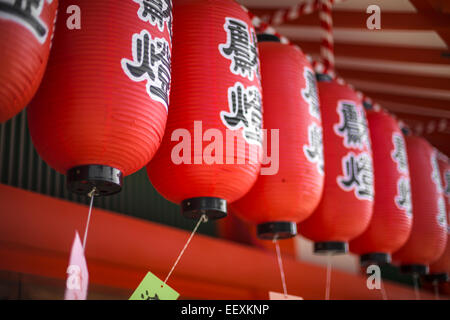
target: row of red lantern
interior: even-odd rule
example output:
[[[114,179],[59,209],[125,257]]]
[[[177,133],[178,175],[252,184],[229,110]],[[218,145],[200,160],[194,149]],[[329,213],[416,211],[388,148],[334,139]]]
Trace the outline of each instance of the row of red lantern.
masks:
[[[384,113],[369,111],[367,117],[361,101],[353,90],[319,74],[317,85],[314,73],[303,53],[268,36],[261,36],[258,46],[253,27],[245,11],[235,2],[199,0],[177,0],[173,18],[171,0],[163,0],[160,7],[153,7],[143,0],[124,3],[85,0],[79,3],[83,17],[83,28],[75,31],[67,29],[63,18],[57,21],[53,48],[42,85],[28,110],[30,132],[38,152],[49,165],[68,176],[68,184],[72,191],[86,194],[95,188],[96,194],[107,195],[120,191],[123,177],[138,170],[148,163],[148,174],[155,188],[167,199],[182,205],[183,215],[196,218],[203,214],[216,219],[225,216],[227,203],[232,203],[232,211],[258,225],[259,236],[268,239],[295,236],[297,223],[301,234],[315,242],[315,252],[346,252],[350,242],[350,250],[360,255],[364,263],[389,261],[389,255],[395,252],[394,259],[411,271],[420,271],[440,257],[446,243],[445,211],[436,171],[434,151],[423,139],[403,136],[394,120]],[[193,145],[194,162],[174,163],[174,151],[185,133],[195,137],[196,121],[201,121],[202,130],[211,130],[210,141],[226,136],[231,131],[235,133],[232,153],[225,156],[231,163],[202,164],[203,146]],[[20,87],[19,83],[34,84],[20,103],[14,95],[4,105],[24,106],[36,90],[45,66],[57,2],[46,0],[41,7],[49,31],[40,52],[40,71],[17,72],[17,66],[8,61],[9,73],[15,76],[10,87]],[[263,127],[269,132],[279,129],[279,171],[272,175],[260,175],[262,151],[272,150],[273,139],[264,139]],[[59,2],[64,8],[70,2],[63,0]],[[264,126],[261,118],[264,97]],[[34,81],[26,77],[36,73]],[[11,93],[0,92],[0,98]]]
[[[41,0],[35,3],[29,3],[17,0],[13,1],[0,1],[0,84],[0,123],[4,122],[20,112],[31,100],[38,88],[45,71],[50,50],[56,16],[58,1]]]
[[[444,205],[446,209],[447,219],[447,243],[444,252],[438,260],[433,262],[430,266],[430,277],[432,281],[437,280],[447,280],[450,275],[450,165],[448,157],[438,153],[438,164],[439,168],[440,176],[442,180],[442,184],[444,195],[444,200],[445,204],[440,204],[439,210],[443,210]],[[442,214],[441,219],[442,221]]]

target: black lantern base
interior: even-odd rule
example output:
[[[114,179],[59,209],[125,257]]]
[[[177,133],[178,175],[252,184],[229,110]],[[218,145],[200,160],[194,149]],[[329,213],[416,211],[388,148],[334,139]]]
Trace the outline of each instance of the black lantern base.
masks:
[[[258,238],[265,240],[284,239],[294,237],[297,233],[297,227],[296,223],[292,222],[274,221],[276,222],[270,222],[266,223],[258,224],[257,229],[257,234]]]
[[[82,195],[88,195],[93,189],[95,186],[95,196],[105,196],[117,193],[121,191],[123,180],[123,176],[121,171],[115,168],[103,165],[84,165],[69,169],[67,173],[67,186],[70,191]]]
[[[327,242],[315,242],[314,245],[314,253],[317,254],[329,254],[333,255],[340,254],[344,254],[348,252],[348,243],[344,242],[334,241],[329,241]]]
[[[401,265],[400,267],[400,271],[405,274],[413,274],[424,275],[428,274],[428,268],[426,265],[416,264],[410,264],[408,265]]]
[[[263,42],[281,42],[279,37],[276,36],[276,35],[264,33],[259,33],[261,34],[257,34],[257,39],[258,43]]]
[[[183,216],[193,219],[199,219],[204,213],[208,219],[218,219],[223,218],[227,216],[227,204],[226,200],[220,198],[212,197],[197,197],[184,200],[181,204],[181,208]]]
[[[332,81],[331,75],[330,77],[328,74],[316,73],[316,80],[319,82],[328,82]]]
[[[432,282],[437,282],[441,283],[449,281],[449,278],[447,273],[433,273],[431,274],[430,274],[423,276],[423,280],[424,280],[427,282],[434,283]]]
[[[391,261],[391,255],[386,253],[376,252],[372,253],[370,253],[361,255],[360,258],[360,263],[363,267],[374,264],[375,265],[382,265],[389,264]]]

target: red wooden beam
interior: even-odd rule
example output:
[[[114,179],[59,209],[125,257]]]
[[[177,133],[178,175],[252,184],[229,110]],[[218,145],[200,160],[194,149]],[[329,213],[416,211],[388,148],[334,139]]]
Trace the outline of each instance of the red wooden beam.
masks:
[[[335,42],[335,55],[338,57],[349,57],[402,62],[433,64],[450,65],[450,51],[445,51],[437,49],[425,48],[409,48],[388,46],[384,46],[349,44]],[[300,46],[305,53],[312,54],[320,54],[320,42],[310,41],[298,41],[294,43]]]
[[[430,21],[429,17],[421,14],[401,12],[397,12],[381,11],[381,26],[382,30],[435,30],[446,31],[450,26],[450,21],[443,19],[439,19]],[[333,26],[336,28],[348,28],[366,30],[367,28],[366,23],[367,19],[370,15],[365,12],[365,10],[355,11],[349,11],[333,10]],[[303,26],[319,26],[318,13],[316,12],[312,14],[301,16],[295,20],[287,21],[284,25]],[[277,9],[249,8],[251,12],[260,17],[269,14],[273,14]]]
[[[450,23],[450,15],[437,10],[436,10],[428,0],[409,0],[414,7],[418,10],[418,14],[428,25],[432,26],[432,29],[436,31],[442,39],[447,45],[447,48],[450,49],[450,35],[449,28],[448,24]],[[444,26],[444,28],[441,27]]]
[[[88,210],[85,206],[0,184],[0,201],[2,205],[0,215],[0,269],[64,279],[69,257],[69,253],[75,230],[83,230]],[[128,289],[131,293],[149,269],[161,278],[166,275],[183,245],[189,236],[189,232],[98,209],[93,210],[86,251],[91,283]],[[201,235],[196,235],[169,281],[170,285],[181,293],[181,298],[210,299],[267,299],[267,290],[281,291],[281,286],[275,254],[230,242]],[[297,261],[285,256],[283,263],[290,293],[309,299],[323,299],[326,270],[322,267]],[[366,277],[333,270],[331,293],[332,299],[381,299],[380,292],[366,288]],[[385,287],[391,299],[414,299],[414,291],[410,288],[385,281]],[[432,294],[423,291],[422,299],[433,299]]]
[[[389,84],[433,89],[450,90],[450,78],[422,76],[408,74],[390,73],[349,69],[343,68],[342,67],[338,69],[338,74],[352,84],[352,79],[356,79],[384,83],[389,83]]]
[[[399,95],[387,93],[382,93],[369,89],[365,89],[364,93],[376,101],[388,101],[396,103],[405,105],[405,112],[408,113],[407,105],[415,106],[432,109],[433,110],[443,110],[450,111],[450,105],[448,100],[430,98],[412,97],[403,95]]]
[[[429,0],[435,9],[444,13],[449,13],[450,15],[450,2],[447,0]]]

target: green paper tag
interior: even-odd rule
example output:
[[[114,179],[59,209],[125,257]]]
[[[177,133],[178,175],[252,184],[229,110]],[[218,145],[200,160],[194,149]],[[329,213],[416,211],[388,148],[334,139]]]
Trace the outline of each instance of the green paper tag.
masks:
[[[180,294],[178,293],[149,271],[129,299],[130,300],[177,300]]]

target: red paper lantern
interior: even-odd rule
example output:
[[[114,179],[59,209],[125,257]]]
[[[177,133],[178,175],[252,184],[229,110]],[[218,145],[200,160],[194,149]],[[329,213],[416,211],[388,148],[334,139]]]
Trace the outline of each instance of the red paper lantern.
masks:
[[[176,203],[181,203],[183,216],[196,218],[205,213],[211,218],[219,218],[226,215],[226,203],[235,201],[246,193],[255,182],[260,168],[260,155],[262,148],[262,114],[260,76],[255,32],[247,13],[235,1],[181,0],[174,3],[173,75],[170,107],[166,131],[160,148],[152,161],[148,164],[148,175],[155,188],[167,199]]]
[[[375,189],[373,215],[368,228],[358,237],[350,242],[350,251],[360,255],[361,265],[390,263],[391,254],[405,244],[410,234],[412,226],[412,212],[409,171],[404,137],[395,119],[385,112],[368,111],[367,115],[372,145],[373,159],[374,165]]]
[[[447,241],[446,248],[441,256],[437,261],[430,265],[430,274],[429,280],[447,281],[450,270],[450,225],[448,223],[447,227]],[[449,159],[445,156],[439,153],[438,159],[438,163],[441,176],[444,194],[446,210],[447,214],[447,223],[450,222],[450,166]]]
[[[393,260],[400,264],[402,272],[409,273],[426,274],[428,270],[428,265],[436,261],[444,251],[447,239],[447,226],[444,197],[443,196],[439,169],[436,157],[436,151],[427,141],[422,138],[414,136],[407,136],[406,141],[411,180],[411,187],[413,214],[413,222],[411,234],[406,244],[393,254]]]
[[[323,162],[322,129],[315,73],[303,53],[294,47],[279,43],[276,37],[261,34],[258,38],[259,46],[264,107],[264,126],[267,138],[265,144],[266,154],[270,154],[272,161],[261,168],[261,173],[252,189],[242,198],[231,205],[231,210],[247,221],[257,224],[257,235],[263,239],[280,239],[292,237],[297,234],[296,224],[310,216],[320,201],[323,187]]]
[[[358,236],[365,230],[369,223],[372,215],[374,190],[373,185],[372,157],[365,113],[362,102],[352,89],[320,74],[318,84],[323,130],[325,177],[323,197],[318,207],[312,215],[298,226],[301,234],[315,242],[314,253],[345,253],[348,249],[348,241]]]
[[[82,0],[77,2],[81,16],[80,29],[71,30],[66,25],[66,19],[58,19],[53,48],[47,71],[40,89],[28,111],[30,133],[37,151],[50,166],[62,173],[67,173],[68,186],[72,191],[85,194],[95,186],[101,196],[121,191],[122,177],[133,173],[147,164],[157,150],[163,135],[166,121],[170,78],[171,27],[172,21],[170,0],[162,0],[162,8],[154,8],[141,1]],[[59,3],[63,13],[73,2],[64,0]]]
[[[58,0],[23,1],[19,0],[0,1],[0,84],[0,123],[8,120],[18,113],[28,104],[38,88],[45,70],[49,54],[58,4]]]

